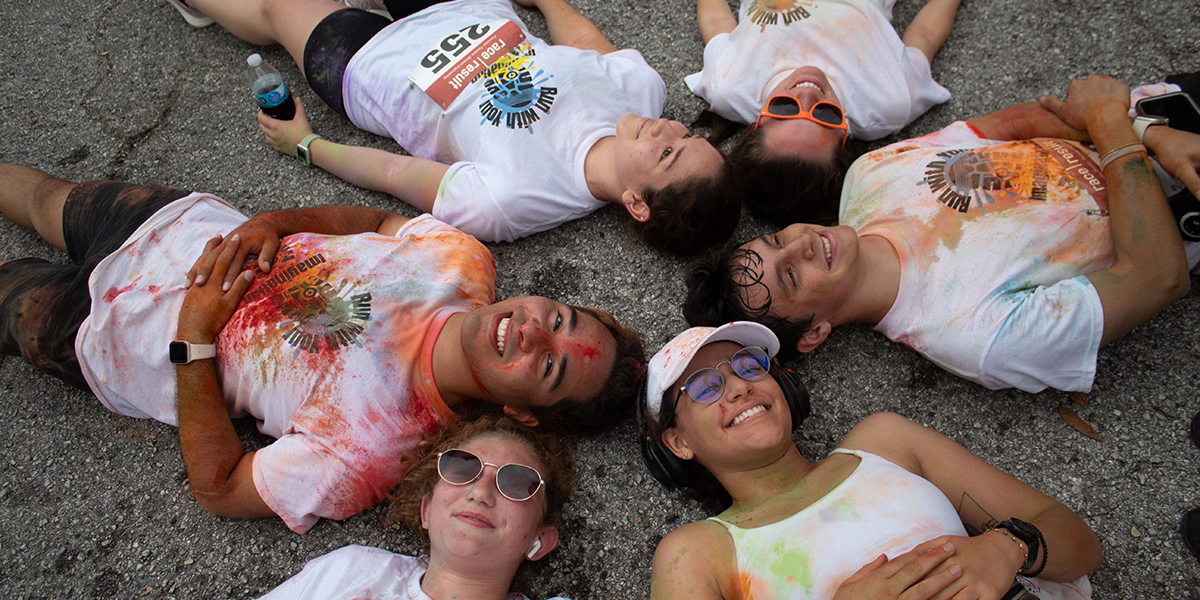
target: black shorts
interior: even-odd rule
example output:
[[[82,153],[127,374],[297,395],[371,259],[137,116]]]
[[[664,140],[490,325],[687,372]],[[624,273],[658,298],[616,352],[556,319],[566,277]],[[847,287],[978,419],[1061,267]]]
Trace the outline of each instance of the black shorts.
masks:
[[[0,265],[0,353],[22,356],[36,367],[80,389],[89,390],[78,363],[74,348],[75,338],[80,326],[90,311],[88,280],[95,265],[116,250],[148,219],[161,208],[190,193],[156,185],[137,185],[106,181],[91,181],[79,184],[70,192],[63,208],[63,231],[68,254],[73,264],[58,264],[32,258],[17,260]]]
[[[391,23],[387,18],[363,10],[348,8],[330,13],[313,29],[305,45],[303,60],[303,69],[309,85],[324,102],[343,116],[347,116],[344,103],[342,82],[345,70],[352,57],[372,38]],[[445,0],[384,0],[393,20],[399,20]],[[396,75],[406,77],[407,72]]]

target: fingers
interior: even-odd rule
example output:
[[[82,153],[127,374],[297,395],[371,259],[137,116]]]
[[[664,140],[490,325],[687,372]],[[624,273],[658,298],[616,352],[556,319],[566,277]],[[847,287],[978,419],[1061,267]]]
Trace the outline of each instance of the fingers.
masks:
[[[866,564],[852,575],[846,579],[843,585],[851,584],[864,578],[887,563],[888,560],[886,554],[882,554],[871,562]]]
[[[243,296],[250,286],[254,279],[254,273],[249,270],[245,270],[235,277],[227,294],[239,299]]]
[[[950,585],[960,578],[963,572],[961,567],[956,564],[949,568],[926,578],[908,588],[900,597],[901,600],[927,600],[948,589]]]
[[[1065,119],[1064,114],[1064,108],[1066,104],[1064,101],[1052,95],[1047,94],[1039,97],[1039,104],[1043,107],[1060,117]]]
[[[272,262],[279,246],[279,238],[271,238],[263,241],[258,257],[258,266],[261,271],[265,273],[270,272]]]
[[[955,546],[948,542],[933,547],[923,552],[921,547],[893,559],[899,568],[897,573],[893,577],[904,583],[906,588],[924,579],[926,575],[955,553]]]
[[[233,256],[230,263],[232,267],[227,270],[225,276],[225,280],[222,287],[223,291],[229,291],[234,282],[234,280],[239,274],[245,262],[248,251],[248,244],[236,243],[237,250]]]
[[[194,284],[201,287],[207,279],[211,271],[212,266],[212,262],[215,258],[214,250],[221,244],[223,240],[222,236],[218,235],[208,241],[201,255],[193,265],[187,275],[187,281],[184,288],[189,288]]]
[[[239,252],[240,248],[240,236],[236,234],[230,236],[221,251],[213,262],[211,273],[211,277],[216,280],[222,280],[222,291],[228,291],[232,285],[232,281],[226,278],[230,265]]]

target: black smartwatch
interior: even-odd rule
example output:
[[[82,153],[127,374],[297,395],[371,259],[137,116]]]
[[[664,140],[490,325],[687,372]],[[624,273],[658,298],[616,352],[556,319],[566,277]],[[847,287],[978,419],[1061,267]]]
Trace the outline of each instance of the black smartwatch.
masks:
[[[169,359],[172,364],[188,364],[196,360],[212,358],[216,356],[216,344],[194,344],[184,341],[180,341],[176,340],[169,343]]]

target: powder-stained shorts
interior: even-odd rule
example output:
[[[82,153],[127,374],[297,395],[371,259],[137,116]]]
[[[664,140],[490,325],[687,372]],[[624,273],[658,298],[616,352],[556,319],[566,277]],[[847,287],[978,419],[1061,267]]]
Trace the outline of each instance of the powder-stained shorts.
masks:
[[[121,246],[141,225],[161,208],[190,193],[155,185],[137,185],[107,181],[92,181],[79,184],[70,192],[63,208],[63,231],[68,254],[73,264],[57,264],[34,258],[20,259],[0,265],[0,353],[22,356],[36,367],[84,391],[89,389],[80,369],[74,350],[75,337],[91,306],[87,280],[98,263]]]

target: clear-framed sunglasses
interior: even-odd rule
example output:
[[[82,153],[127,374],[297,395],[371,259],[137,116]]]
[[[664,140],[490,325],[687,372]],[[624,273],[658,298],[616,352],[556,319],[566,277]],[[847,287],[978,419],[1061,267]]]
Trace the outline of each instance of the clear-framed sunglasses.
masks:
[[[499,465],[484,462],[473,453],[460,449],[451,449],[438,454],[437,466],[439,475],[442,480],[453,485],[467,485],[478,479],[487,465],[497,469],[495,480],[498,490],[504,497],[517,502],[525,501],[533,497],[544,484],[541,474],[535,469],[526,465],[514,463]]]

